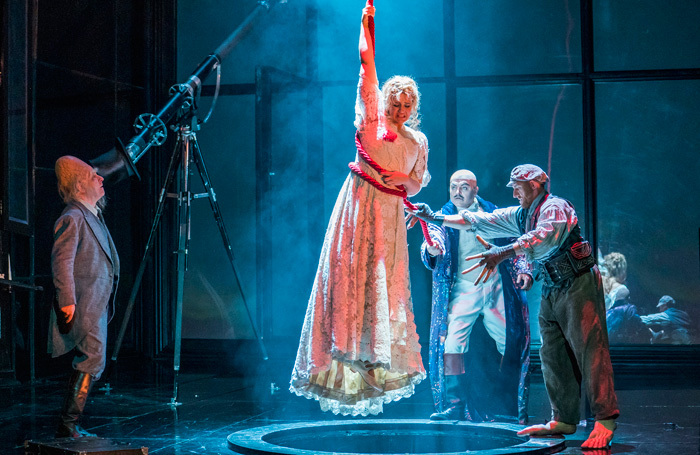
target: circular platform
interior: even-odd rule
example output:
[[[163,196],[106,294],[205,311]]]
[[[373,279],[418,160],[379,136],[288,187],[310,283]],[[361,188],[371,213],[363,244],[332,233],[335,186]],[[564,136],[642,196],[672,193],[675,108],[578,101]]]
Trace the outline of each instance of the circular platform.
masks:
[[[340,455],[421,454],[462,455],[466,452],[473,455],[548,454],[559,452],[565,448],[565,439],[539,438],[526,439],[515,435],[523,426],[501,423],[439,422],[427,420],[349,420],[345,421],[320,421],[273,425],[248,429],[233,433],[227,437],[229,449],[241,454]]]

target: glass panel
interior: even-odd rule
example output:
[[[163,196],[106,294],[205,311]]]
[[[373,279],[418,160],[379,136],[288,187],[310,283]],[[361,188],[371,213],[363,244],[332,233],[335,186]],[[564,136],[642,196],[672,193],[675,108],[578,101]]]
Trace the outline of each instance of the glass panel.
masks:
[[[338,194],[349,172],[348,163],[355,160],[356,151],[354,140],[355,128],[353,124],[354,116],[354,106],[356,94],[356,86],[327,87],[323,89],[323,161],[324,165],[323,178],[323,209],[324,225],[327,225]],[[311,248],[317,253],[316,262],[320,253],[323,238],[319,237]]]
[[[700,111],[700,80],[611,83],[602,83],[596,86],[598,197],[598,238],[601,251],[604,255],[613,252],[621,253],[626,259],[626,274],[617,278],[629,289],[629,303],[634,304],[639,315],[658,314],[657,304],[662,295],[671,295],[677,303],[677,308],[688,313],[692,322],[691,336],[697,328],[698,314],[697,297],[700,293],[700,277],[698,259],[698,239],[700,223],[700,212],[691,192],[700,174],[700,138],[697,133],[697,116],[692,114]],[[615,342],[650,342],[650,328],[659,334],[654,343],[680,342],[685,338],[681,330],[676,333],[669,327],[649,324],[640,328],[637,318],[622,318],[622,309],[608,315],[614,319],[608,330],[617,331],[617,319],[634,321],[622,325],[618,334],[611,337]],[[617,307],[625,305],[624,299]]]
[[[311,218],[317,215],[317,208],[310,204],[308,194],[318,188],[311,188],[309,182],[307,137],[307,114],[303,107],[308,105],[307,91],[275,91],[272,97],[272,139],[270,188],[267,198],[272,222],[269,271],[271,276],[268,283],[272,290],[269,303],[272,308],[272,332],[275,337],[289,337],[296,340],[299,336],[316,270],[318,258],[316,254],[317,240],[309,240],[309,227]],[[289,315],[300,315],[291,319]]]
[[[257,7],[266,3],[271,6],[269,10],[263,7],[254,18],[251,29],[243,35],[222,62],[222,84],[253,83],[255,79],[255,67],[260,66],[270,66],[299,75],[306,74],[306,31],[301,29],[301,25],[306,23],[306,2],[262,2],[254,0],[241,0],[234,2],[224,2],[217,0],[178,0],[177,5],[178,20],[177,33],[177,60],[178,82],[184,82],[203,60],[221,45],[231,34]],[[207,85],[214,85],[217,77],[213,74],[203,82]]]
[[[595,0],[593,4],[594,28],[595,69],[599,71],[649,69],[688,68],[700,66],[700,1],[670,0],[661,2],[657,0]]]
[[[531,163],[539,165],[551,176],[551,192],[567,199],[576,206],[581,228],[585,230],[583,179],[582,120],[581,87],[577,85],[539,85],[533,86],[481,87],[459,89],[457,95],[459,125],[464,126],[458,132],[458,167],[470,169],[476,174],[479,184],[479,195],[501,207],[516,205],[517,201],[512,198],[512,190],[506,187],[511,169],[518,164]],[[539,342],[538,322],[540,285],[527,292],[530,305],[530,320],[533,344]]]
[[[113,79],[117,69],[126,68],[133,57],[128,54],[122,54],[122,59],[117,60],[115,54],[118,47],[135,52],[138,47],[130,42],[127,20],[121,21],[122,18],[126,19],[127,10],[138,9],[137,2],[130,8],[118,2],[89,2],[82,4],[73,3],[69,5],[58,2],[38,2],[37,53],[39,65],[71,70],[76,74],[90,74],[93,79],[102,78]],[[133,32],[131,36],[139,36],[138,32]],[[139,22],[144,19],[133,17]],[[108,49],[114,49],[114,52],[107,52]]]
[[[581,70],[580,39],[580,2],[573,0],[538,0],[525,2],[517,0],[491,0],[487,1],[455,1],[456,72],[458,76],[555,73],[564,72],[577,72]]]
[[[431,2],[427,7],[424,0],[403,0],[399,2],[376,2],[376,56],[378,76],[381,82],[395,74],[405,74],[417,77],[442,76],[444,67],[443,58],[442,2]],[[353,80],[359,72],[358,43],[362,3],[346,1],[319,2],[318,35],[319,80]]]
[[[256,313],[256,252],[255,205],[256,201],[255,166],[255,134],[243,134],[255,130],[254,117],[248,114],[255,110],[254,96],[239,96],[234,97],[221,97],[217,102],[216,109],[209,121],[198,134],[199,144],[224,221],[226,225],[246,300],[254,318]],[[183,312],[183,338],[224,339],[253,338],[252,330],[213,213],[207,199],[193,199],[191,211],[191,240],[189,250],[189,267],[185,282]],[[193,165],[191,177],[192,191],[198,193],[204,192],[197,169]]]
[[[26,5],[19,2],[13,2],[8,5],[8,17],[15,17],[20,19],[12,22],[8,27],[8,37],[7,74],[0,77],[6,76],[4,84],[13,90],[7,90],[7,107],[8,115],[6,120],[7,134],[7,161],[8,167],[6,171],[7,185],[7,214],[9,219],[24,225],[29,224],[29,202],[28,198],[29,180],[28,160],[27,87],[27,40]]]

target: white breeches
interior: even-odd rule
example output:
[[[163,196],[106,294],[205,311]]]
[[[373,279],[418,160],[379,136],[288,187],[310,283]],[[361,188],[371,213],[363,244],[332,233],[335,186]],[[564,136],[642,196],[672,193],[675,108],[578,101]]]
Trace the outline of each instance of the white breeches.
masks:
[[[502,356],[505,352],[506,330],[505,305],[501,276],[496,272],[486,283],[476,285],[467,281],[457,281],[451,291],[448,312],[448,326],[444,353],[467,353],[469,346],[469,340],[472,329],[480,314],[483,315],[484,325],[488,333],[496,343],[499,352]]]

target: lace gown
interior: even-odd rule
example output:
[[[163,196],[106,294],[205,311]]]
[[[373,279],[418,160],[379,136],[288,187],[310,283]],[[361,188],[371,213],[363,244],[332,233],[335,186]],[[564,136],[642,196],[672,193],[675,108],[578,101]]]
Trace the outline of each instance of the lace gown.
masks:
[[[318,400],[322,410],[345,415],[368,415],[382,412],[383,404],[413,395],[414,388],[425,376],[413,313],[410,288],[406,231],[402,198],[381,192],[351,172],[345,181],[335,204],[326,233],[315,279],[308,305],[289,390],[300,396]],[[428,141],[423,134],[406,127],[402,133],[392,129],[396,139],[392,142],[384,139],[390,126],[386,120],[382,96],[376,85],[363,83],[362,77],[358,86],[355,123],[365,150],[382,168],[406,173],[425,186],[430,178],[427,169]],[[373,372],[377,387],[370,386],[359,373],[357,361],[368,362],[377,366]],[[360,159],[361,168],[381,183],[381,177]]]

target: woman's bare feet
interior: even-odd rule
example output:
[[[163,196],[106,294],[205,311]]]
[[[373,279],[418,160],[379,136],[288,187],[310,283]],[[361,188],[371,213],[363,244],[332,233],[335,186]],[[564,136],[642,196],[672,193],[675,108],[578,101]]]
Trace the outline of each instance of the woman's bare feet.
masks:
[[[543,424],[530,426],[518,432],[517,435],[522,436],[541,436],[564,435],[576,433],[576,425],[555,421],[551,421],[545,424]]]
[[[609,419],[605,420],[599,420],[595,421],[594,427],[587,440],[582,443],[581,448],[584,449],[601,449],[606,448],[609,446],[614,434],[617,425],[613,419]]]

